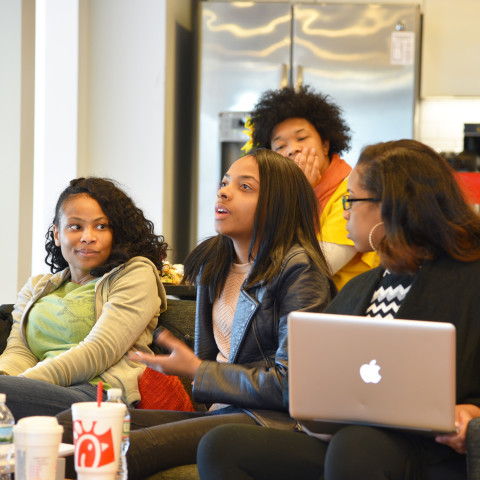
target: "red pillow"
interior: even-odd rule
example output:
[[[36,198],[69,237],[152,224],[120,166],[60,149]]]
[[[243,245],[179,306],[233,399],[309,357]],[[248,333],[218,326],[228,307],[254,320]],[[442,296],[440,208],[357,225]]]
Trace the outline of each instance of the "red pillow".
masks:
[[[194,411],[191,400],[180,379],[176,376],[166,375],[150,368],[147,366],[139,381],[139,390],[142,398],[135,408],[142,409],[174,410],[181,411]]]

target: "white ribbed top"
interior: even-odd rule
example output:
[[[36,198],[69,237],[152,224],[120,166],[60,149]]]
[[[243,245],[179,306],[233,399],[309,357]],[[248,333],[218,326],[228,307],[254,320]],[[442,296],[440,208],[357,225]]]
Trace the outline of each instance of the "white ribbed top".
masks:
[[[251,267],[252,263],[244,264],[233,264],[228,275],[224,288],[221,294],[215,301],[213,307],[213,330],[214,336],[219,352],[217,356],[217,361],[223,363],[227,363],[229,358],[231,335],[233,321],[241,287],[247,277]]]

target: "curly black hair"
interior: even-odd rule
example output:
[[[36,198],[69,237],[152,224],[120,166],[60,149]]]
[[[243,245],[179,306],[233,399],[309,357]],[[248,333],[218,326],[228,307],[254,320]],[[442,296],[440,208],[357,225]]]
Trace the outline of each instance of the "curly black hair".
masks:
[[[166,257],[167,246],[162,235],[155,235],[153,222],[146,219],[141,209],[136,206],[131,198],[117,186],[113,180],[96,177],[82,178],[70,180],[69,186],[60,195],[56,205],[54,219],[46,234],[46,242],[45,246],[47,253],[45,260],[53,274],[69,266],[61,252],[61,247],[55,245],[53,226],[59,226],[63,203],[72,195],[86,194],[98,202],[109,221],[109,225],[113,233],[113,243],[110,256],[104,264],[93,269],[90,273],[94,276],[98,277],[136,256],[143,256],[151,260],[160,270]]]
[[[337,154],[350,149],[350,129],[343,119],[341,109],[329,99],[329,95],[323,95],[314,91],[309,85],[296,90],[290,86],[282,89],[265,91],[261,96],[250,115],[253,126],[253,143],[255,147],[271,148],[271,138],[272,132],[276,125],[290,118],[302,118],[308,120],[316,129],[323,141],[328,140],[330,144],[328,155]]]

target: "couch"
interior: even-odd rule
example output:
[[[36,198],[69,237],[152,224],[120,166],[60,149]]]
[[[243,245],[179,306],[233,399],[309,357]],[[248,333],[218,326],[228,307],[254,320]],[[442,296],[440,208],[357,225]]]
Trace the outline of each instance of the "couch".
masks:
[[[480,417],[470,421],[467,428],[467,460],[468,480],[480,480]]]
[[[159,325],[170,330],[176,336],[193,348],[195,313],[195,299],[184,299],[180,300],[172,299],[168,299],[168,309],[160,316]],[[176,467],[156,474],[149,477],[149,480],[199,480],[198,470],[195,465],[185,465],[187,466]],[[4,350],[7,338],[11,329],[12,321],[11,313],[13,309],[13,305],[9,304],[0,305],[0,354]],[[180,377],[183,385],[188,394],[192,397],[192,393],[191,380]],[[206,411],[206,405],[196,403],[192,398],[192,403],[195,410],[202,411]],[[152,345],[152,349],[157,353],[163,353],[161,349],[156,345]]]
[[[195,299],[182,299],[178,300],[168,299],[168,310],[162,314],[159,320],[159,325],[168,329],[176,336],[193,348],[195,313]],[[480,480],[480,417],[469,422],[467,433],[467,456],[468,480]],[[195,465],[178,466],[148,477],[148,480],[199,480],[198,470]],[[13,305],[0,305],[0,353],[4,348],[12,322],[11,315]],[[444,464],[441,468],[433,467],[428,471],[428,480],[464,480],[464,478],[455,473],[454,462],[452,465]],[[191,380],[180,378],[187,392],[192,397]],[[196,403],[192,398],[192,404],[197,411],[205,411],[206,405]],[[158,346],[152,344],[152,349],[157,353],[164,353]]]

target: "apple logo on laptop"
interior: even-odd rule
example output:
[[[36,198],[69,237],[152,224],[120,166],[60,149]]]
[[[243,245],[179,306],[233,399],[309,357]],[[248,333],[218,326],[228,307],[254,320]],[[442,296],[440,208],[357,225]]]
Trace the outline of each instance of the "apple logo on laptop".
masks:
[[[377,383],[381,380],[382,376],[379,374],[380,366],[376,364],[376,360],[374,359],[367,364],[363,364],[360,368],[360,375],[362,379],[365,383]]]

